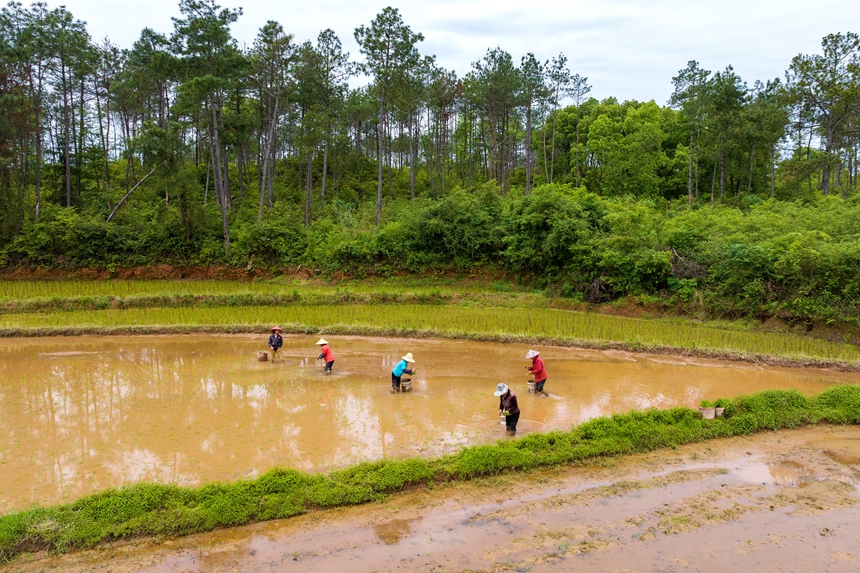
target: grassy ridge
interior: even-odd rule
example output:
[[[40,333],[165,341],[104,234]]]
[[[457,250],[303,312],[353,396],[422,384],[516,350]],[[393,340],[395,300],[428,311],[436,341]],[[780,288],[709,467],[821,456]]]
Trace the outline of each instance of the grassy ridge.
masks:
[[[369,304],[365,305],[289,305],[285,306],[140,308],[72,311],[68,312],[8,314],[0,317],[0,335],[23,335],[29,328],[43,334],[47,325],[62,325],[82,332],[101,329],[131,329],[148,326],[184,327],[221,326],[225,332],[234,332],[237,328],[255,326],[264,331],[271,322],[299,325],[302,332],[320,328],[330,329],[341,325],[391,330],[430,331],[449,337],[472,335],[497,335],[533,339],[611,341],[625,343],[633,347],[671,347],[681,349],[778,356],[796,359],[821,359],[852,362],[860,359],[860,352],[856,346],[794,335],[721,329],[684,321],[638,319],[542,308],[482,308],[459,306],[399,304]]]
[[[60,552],[89,547],[111,540],[150,535],[182,535],[297,515],[316,508],[328,508],[370,502],[412,486],[429,486],[446,481],[463,480],[506,472],[588,462],[598,457],[630,454],[707,440],[819,423],[860,424],[860,386],[834,386],[815,396],[806,396],[794,390],[771,390],[730,400],[723,417],[706,422],[697,411],[685,408],[654,409],[593,419],[570,430],[532,434],[519,439],[466,448],[458,453],[434,459],[387,460],[361,464],[326,475],[306,473],[287,469],[274,469],[256,479],[191,488],[154,484],[142,484],[87,496],[71,504],[32,509],[0,517],[0,562],[4,562],[23,552],[43,549]]]

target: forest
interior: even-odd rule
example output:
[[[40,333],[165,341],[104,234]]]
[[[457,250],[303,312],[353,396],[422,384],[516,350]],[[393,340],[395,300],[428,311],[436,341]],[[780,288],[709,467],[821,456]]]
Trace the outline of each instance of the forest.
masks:
[[[221,265],[278,272],[300,265],[326,276],[340,270],[357,277],[432,270],[492,270],[564,297],[596,304],[633,296],[730,317],[780,315],[792,320],[857,322],[860,318],[860,204],[857,193],[860,152],[860,36],[849,31],[823,37],[820,53],[796,55],[782,77],[747,82],[729,66],[712,72],[689,60],[670,81],[675,89],[667,103],[594,99],[587,78],[571,70],[566,55],[513,57],[501,47],[489,48],[462,78],[419,50],[424,39],[390,6],[353,31],[360,54],[348,54],[332,29],[301,44],[278,22],[267,22],[249,47],[241,47],[229,29],[243,14],[208,0],[182,0],[169,36],[145,28],[129,50],[91,39],[84,24],[63,7],[12,2],[0,10],[0,268],[110,269],[138,265]]]

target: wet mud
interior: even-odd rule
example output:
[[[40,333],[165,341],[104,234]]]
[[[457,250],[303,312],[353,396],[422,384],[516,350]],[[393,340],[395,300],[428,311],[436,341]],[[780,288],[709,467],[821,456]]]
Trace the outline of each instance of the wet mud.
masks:
[[[609,460],[598,465],[476,480],[397,494],[378,504],[312,513],[300,517],[170,540],[143,540],[64,556],[28,555],[7,566],[7,571],[132,572],[302,572],[441,571],[445,572],[554,571],[805,571],[849,572],[858,570],[860,540],[855,527],[860,515],[860,428],[819,426],[733,438]]]
[[[318,472],[383,457],[434,456],[505,437],[497,415],[498,400],[491,394],[500,380],[508,383],[518,395],[522,411],[518,435],[566,428],[596,416],[654,407],[697,406],[700,400],[756,392],[768,388],[794,388],[812,394],[835,383],[860,382],[860,375],[823,370],[768,367],[705,360],[552,347],[540,348],[548,369],[547,398],[527,393],[526,346],[466,341],[328,337],[336,356],[333,375],[326,375],[317,357],[316,337],[287,337],[278,362],[257,362],[257,351],[265,349],[265,336],[199,335],[6,339],[0,347],[0,514],[31,506],[68,502],[93,491],[144,481],[190,485],[255,477],[276,465]],[[412,392],[390,395],[390,370],[405,352],[413,352],[418,364]],[[853,455],[828,446],[832,459]]]

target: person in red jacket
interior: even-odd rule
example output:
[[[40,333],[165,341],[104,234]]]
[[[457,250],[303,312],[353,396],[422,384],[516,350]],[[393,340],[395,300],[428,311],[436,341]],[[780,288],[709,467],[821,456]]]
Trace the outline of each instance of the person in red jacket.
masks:
[[[325,361],[325,365],[324,372],[328,373],[332,373],[332,367],[335,359],[332,351],[325,339],[321,338],[316,344],[321,346],[321,353],[317,359],[322,359]]]
[[[543,362],[539,355],[539,351],[529,350],[524,359],[532,359],[532,365],[525,368],[534,376],[536,391],[540,393],[540,395],[546,397],[548,394],[544,391],[544,387],[547,377],[547,373]]]

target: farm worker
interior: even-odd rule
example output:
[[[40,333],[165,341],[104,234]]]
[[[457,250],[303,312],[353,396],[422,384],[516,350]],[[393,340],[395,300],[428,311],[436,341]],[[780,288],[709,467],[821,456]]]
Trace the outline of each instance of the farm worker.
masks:
[[[494,395],[500,398],[499,412],[505,416],[506,429],[509,436],[516,436],[516,427],[520,416],[520,412],[516,395],[510,389],[505,383],[499,383]]]
[[[273,361],[277,354],[278,350],[282,347],[283,343],[283,339],[281,335],[282,331],[281,327],[276,326],[271,328],[271,334],[268,341],[268,346],[272,349],[273,353]]]
[[[333,364],[335,360],[333,353],[329,346],[329,344],[323,337],[315,344],[321,346],[321,353],[317,359],[325,359],[325,366],[324,371],[327,373],[331,373]]]
[[[543,396],[548,396],[544,391],[544,385],[547,379],[547,373],[543,362],[539,355],[540,353],[534,350],[529,350],[524,359],[532,359],[532,365],[525,368],[534,375],[535,385],[535,389]]]
[[[409,368],[409,365],[416,363],[411,352],[404,355],[396,365],[392,372],[392,386],[391,393],[394,393],[400,390],[401,378],[404,373],[412,375],[416,372],[417,368]]]

